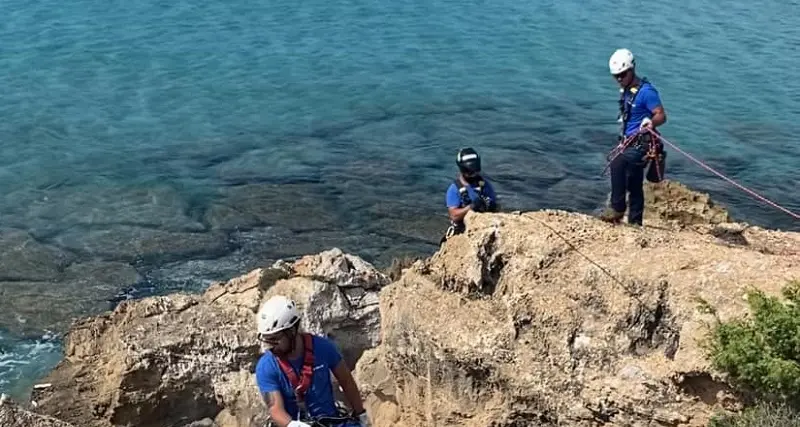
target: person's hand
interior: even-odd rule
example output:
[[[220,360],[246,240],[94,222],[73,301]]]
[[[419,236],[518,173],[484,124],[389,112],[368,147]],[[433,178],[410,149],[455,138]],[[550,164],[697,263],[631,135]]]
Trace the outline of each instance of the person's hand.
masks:
[[[652,120],[649,118],[644,118],[641,123],[639,129],[639,130],[643,130],[647,129],[651,130],[653,129]]]
[[[366,411],[363,412],[363,413],[359,415],[359,422],[361,423],[361,427],[371,427],[371,424],[368,415]]]
[[[486,211],[489,212],[496,212],[497,210],[497,203],[489,198],[488,197],[484,199],[484,202],[486,206]]]
[[[482,212],[486,207],[484,200],[480,197],[478,197],[474,200],[472,200],[471,207],[472,210],[476,212]]]
[[[299,421],[290,421],[287,427],[312,427],[312,426],[306,423]]]

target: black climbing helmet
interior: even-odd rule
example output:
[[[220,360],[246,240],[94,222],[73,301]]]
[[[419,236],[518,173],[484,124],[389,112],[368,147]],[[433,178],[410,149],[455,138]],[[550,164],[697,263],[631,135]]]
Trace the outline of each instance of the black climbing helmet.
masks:
[[[472,148],[462,148],[457,155],[456,163],[461,173],[470,174],[476,174],[481,172],[481,160],[477,152]]]

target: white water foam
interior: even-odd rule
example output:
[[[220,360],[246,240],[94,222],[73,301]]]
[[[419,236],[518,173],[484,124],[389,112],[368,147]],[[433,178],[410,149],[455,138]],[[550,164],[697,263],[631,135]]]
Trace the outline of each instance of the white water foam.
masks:
[[[0,330],[0,393],[8,394],[14,399],[20,401],[26,400],[34,384],[54,367],[61,358],[61,350],[59,338],[50,332],[33,339],[20,339],[14,338]]]

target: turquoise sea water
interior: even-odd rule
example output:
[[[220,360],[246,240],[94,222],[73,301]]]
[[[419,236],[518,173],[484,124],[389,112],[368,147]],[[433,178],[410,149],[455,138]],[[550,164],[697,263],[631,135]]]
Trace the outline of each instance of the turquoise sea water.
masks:
[[[429,255],[445,227],[444,192],[454,173],[454,154],[460,146],[473,145],[484,157],[484,166],[508,209],[559,208],[589,212],[601,206],[608,190],[607,179],[600,176],[615,130],[617,87],[608,74],[607,58],[619,46],[637,53],[639,70],[658,87],[670,118],[663,135],[719,170],[797,213],[800,209],[800,145],[800,84],[797,79],[800,2],[790,1],[765,3],[676,1],[644,4],[631,1],[428,1],[253,2],[208,0],[157,2],[11,0],[4,3],[5,18],[0,24],[0,242],[5,248],[0,269],[0,391],[20,394],[60,359],[58,334],[70,316],[104,311],[121,299],[182,289],[194,290],[273,260],[340,246],[382,266],[398,254]],[[798,221],[745,195],[672,151],[668,157],[668,177],[710,193],[739,219],[768,227],[800,230]]]

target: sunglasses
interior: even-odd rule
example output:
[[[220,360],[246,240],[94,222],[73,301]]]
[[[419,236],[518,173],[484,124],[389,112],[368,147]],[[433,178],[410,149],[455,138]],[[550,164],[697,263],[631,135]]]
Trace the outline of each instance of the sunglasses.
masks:
[[[627,75],[629,71],[627,70],[620,73],[612,75],[617,81],[622,81]]]
[[[277,333],[279,334],[267,335],[259,334],[258,339],[259,337],[259,340],[269,345],[273,346],[278,345],[284,336],[285,335],[281,333]]]

